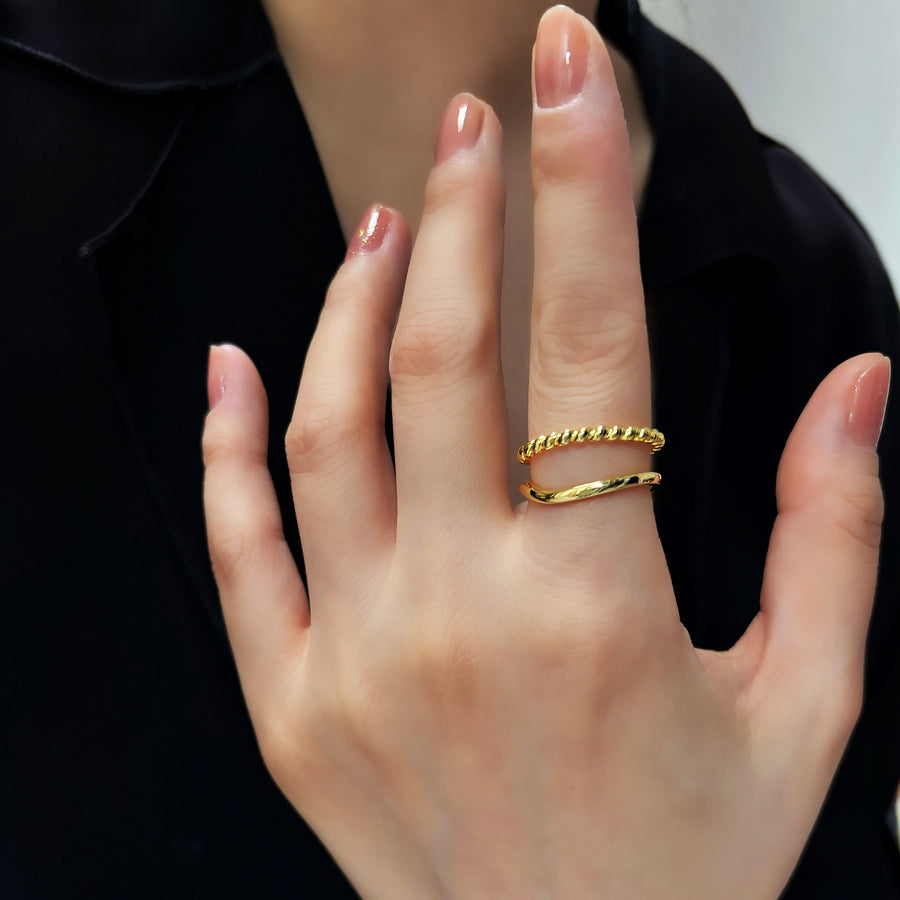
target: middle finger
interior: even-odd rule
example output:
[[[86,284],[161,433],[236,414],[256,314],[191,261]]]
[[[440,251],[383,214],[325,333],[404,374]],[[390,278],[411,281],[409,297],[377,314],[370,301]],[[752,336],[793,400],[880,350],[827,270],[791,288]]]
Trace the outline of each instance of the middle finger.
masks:
[[[414,532],[422,533],[422,523],[444,523],[456,514],[469,518],[476,511],[481,517],[510,515],[507,485],[506,419],[499,350],[499,295],[502,264],[504,199],[500,125],[490,108],[470,95],[459,95],[447,109],[438,143],[435,166],[428,181],[423,217],[413,253],[391,352],[392,405],[397,481],[398,537],[407,522]]]

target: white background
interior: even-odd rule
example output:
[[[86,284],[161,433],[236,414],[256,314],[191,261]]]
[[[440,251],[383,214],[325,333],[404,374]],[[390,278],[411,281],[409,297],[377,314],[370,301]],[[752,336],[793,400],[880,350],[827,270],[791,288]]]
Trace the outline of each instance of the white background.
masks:
[[[757,129],[787,144],[811,164],[843,197],[872,236],[891,275],[896,294],[900,291],[900,0],[640,0],[643,11],[658,24],[705,56],[726,78],[741,99]]]

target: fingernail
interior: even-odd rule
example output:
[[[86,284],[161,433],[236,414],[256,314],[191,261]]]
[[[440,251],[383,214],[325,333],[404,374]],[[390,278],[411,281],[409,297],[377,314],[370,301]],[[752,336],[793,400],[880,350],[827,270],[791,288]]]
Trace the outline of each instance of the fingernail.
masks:
[[[363,215],[356,231],[349,242],[346,254],[345,261],[353,257],[374,252],[382,246],[389,231],[393,216],[391,210],[383,206],[377,204],[370,207]]]
[[[590,42],[582,22],[576,14],[566,7],[555,7],[544,16],[539,26],[534,55],[534,87],[537,106],[546,109],[558,107],[574,100],[582,91],[587,75]]]
[[[862,373],[853,385],[849,406],[849,413],[847,421],[847,431],[852,440],[861,447],[873,450],[877,447],[883,425],[891,378],[891,361],[886,357],[882,357]]]
[[[207,387],[209,409],[212,411],[224,397],[227,385],[226,362],[230,345],[211,345],[209,349]]]
[[[460,151],[470,149],[476,145],[482,132],[485,115],[483,106],[478,100],[470,95],[462,95],[455,98],[448,106],[444,114],[438,135],[435,151],[435,163],[440,164]]]

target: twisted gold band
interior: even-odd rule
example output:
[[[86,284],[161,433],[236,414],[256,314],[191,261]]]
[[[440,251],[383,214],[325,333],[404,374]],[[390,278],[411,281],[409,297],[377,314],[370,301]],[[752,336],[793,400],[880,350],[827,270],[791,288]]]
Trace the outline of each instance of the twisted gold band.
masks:
[[[571,443],[577,443],[601,441],[630,441],[651,444],[651,453],[661,450],[665,443],[665,438],[661,431],[653,428],[626,426],[607,426],[599,425],[594,428],[567,429],[562,432],[552,432],[548,435],[541,435],[518,448],[517,457],[520,463],[528,465],[534,456],[551,449]]]
[[[529,499],[544,504],[556,504],[583,500],[629,488],[648,485],[650,486],[659,484],[661,480],[660,474],[655,472],[644,472],[601,481],[596,481],[557,490],[546,490],[535,486],[529,482],[520,483],[520,492]]]

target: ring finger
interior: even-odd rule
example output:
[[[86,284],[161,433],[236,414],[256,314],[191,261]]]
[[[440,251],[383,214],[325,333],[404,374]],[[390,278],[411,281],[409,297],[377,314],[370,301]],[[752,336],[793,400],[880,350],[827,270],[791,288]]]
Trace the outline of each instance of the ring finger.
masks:
[[[596,425],[650,426],[650,368],[626,127],[610,59],[600,37],[587,21],[565,7],[555,7],[542,18],[535,47],[532,170],[535,194],[535,265],[529,398],[530,436]],[[541,453],[532,460],[530,481],[543,488],[556,489],[653,469],[646,443],[594,442]],[[571,546],[573,534],[615,515],[617,533],[633,540],[636,528],[653,535],[649,491],[642,487],[600,500],[559,507],[530,504],[528,517],[545,536],[548,517],[564,530],[553,529]],[[614,552],[617,541],[603,543]]]

